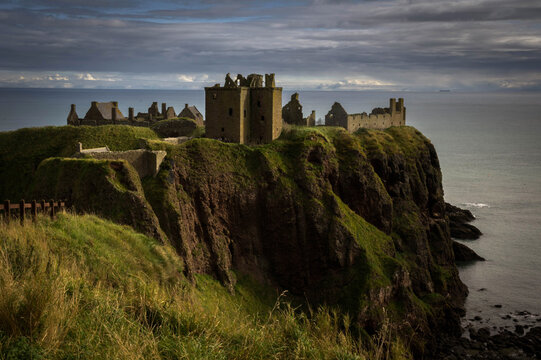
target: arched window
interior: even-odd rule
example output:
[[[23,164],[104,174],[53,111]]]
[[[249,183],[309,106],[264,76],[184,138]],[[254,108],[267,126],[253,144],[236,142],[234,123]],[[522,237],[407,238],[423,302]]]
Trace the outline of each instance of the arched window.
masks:
[[[233,114],[233,108],[229,108],[229,116],[232,116]]]
[[[265,118],[262,114],[261,119],[262,122],[263,120],[264,122]]]

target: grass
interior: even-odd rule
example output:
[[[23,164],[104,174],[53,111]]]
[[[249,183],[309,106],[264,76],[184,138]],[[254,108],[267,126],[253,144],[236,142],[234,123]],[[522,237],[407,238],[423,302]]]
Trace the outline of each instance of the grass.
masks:
[[[162,120],[157,122],[151,126],[151,129],[157,133],[161,137],[176,137],[181,136],[200,137],[204,132],[204,128],[197,126],[196,122],[192,118],[181,117],[177,118]]]
[[[233,295],[215,280],[205,275],[197,275],[197,285],[190,284],[181,274],[182,263],[170,246],[160,244],[128,227],[115,224],[91,215],[79,216],[61,213],[56,221],[40,216],[35,223],[0,225],[0,359],[314,359],[408,359],[407,352],[388,323],[373,339],[360,338],[350,332],[351,318],[325,307],[304,312],[291,306],[286,294],[279,294],[240,275]]]
[[[118,125],[108,125],[106,126],[73,126],[30,128],[25,128],[8,132],[0,132],[0,171],[2,178],[0,185],[0,198],[18,201],[22,198],[29,196],[28,191],[35,172],[42,160],[51,157],[66,157],[75,154],[77,142],[81,142],[84,148],[89,148],[107,146],[114,151],[120,151],[138,148],[140,143],[140,139],[158,139],[156,133],[149,128]]]

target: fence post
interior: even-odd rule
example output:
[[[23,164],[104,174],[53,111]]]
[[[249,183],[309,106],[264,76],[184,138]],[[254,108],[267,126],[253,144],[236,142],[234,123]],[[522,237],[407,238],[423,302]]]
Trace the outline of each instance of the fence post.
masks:
[[[32,206],[31,209],[32,220],[35,222],[36,221],[37,213],[37,206],[36,200],[32,200],[31,205]]]
[[[24,225],[25,209],[25,201],[23,200],[21,200],[19,204],[19,209],[20,221],[21,225]]]
[[[50,200],[49,202],[50,208],[50,216],[53,221],[55,216],[54,204],[54,200]]]
[[[42,213],[43,214],[47,213],[45,211],[45,202],[46,204],[45,200],[41,200],[40,202]]]
[[[4,207],[5,209],[4,214],[5,222],[9,224],[10,220],[10,200],[5,200],[4,203]]]

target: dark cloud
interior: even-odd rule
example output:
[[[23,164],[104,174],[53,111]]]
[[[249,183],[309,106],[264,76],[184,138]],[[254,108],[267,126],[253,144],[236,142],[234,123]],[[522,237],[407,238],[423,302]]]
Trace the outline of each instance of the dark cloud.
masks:
[[[499,86],[512,87],[516,84],[535,84],[541,77],[541,4],[531,0],[501,1],[339,1],[321,0],[289,2],[207,0],[202,2],[188,1],[95,1],[90,8],[82,1],[23,0],[4,3],[0,10],[0,69],[11,73],[27,71],[126,73],[134,80],[137,74],[208,74],[211,78],[226,72],[276,72],[285,78],[327,81],[323,87],[371,84],[394,84],[399,87],[418,88],[451,84],[458,87]],[[370,83],[366,78],[378,80]]]

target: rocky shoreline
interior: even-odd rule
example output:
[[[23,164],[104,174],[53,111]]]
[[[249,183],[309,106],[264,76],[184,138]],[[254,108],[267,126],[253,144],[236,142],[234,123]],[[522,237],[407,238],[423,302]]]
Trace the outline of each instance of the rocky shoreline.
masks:
[[[446,213],[449,219],[449,225],[451,238],[465,240],[477,240],[483,233],[476,227],[470,224],[469,223],[475,219],[474,215],[469,210],[460,208],[449,203],[445,203],[445,207]],[[456,262],[484,261],[485,259],[480,256],[467,246],[454,240],[453,241],[453,250]]]
[[[450,360],[461,359],[536,359],[541,358],[541,314],[531,314],[528,310],[509,313],[502,312],[499,316],[499,325],[489,318],[484,318],[479,314],[474,316],[469,314],[462,319],[462,333],[461,337],[445,335],[441,337],[436,346],[425,358]],[[482,235],[481,231],[469,223],[475,219],[473,215],[469,210],[461,209],[446,202],[446,213],[449,218],[451,237],[456,239],[467,240],[476,240]],[[463,244],[453,240],[453,249],[457,263],[486,260]],[[493,304],[494,308],[498,309],[502,308],[502,304]],[[479,289],[476,291],[484,291],[487,289]]]
[[[541,326],[533,327],[524,335],[524,328],[517,325],[517,330],[513,332],[505,330],[492,336],[490,329],[485,327],[478,330],[471,328],[461,337],[442,337],[433,353],[426,358],[451,360],[460,359],[492,359],[496,360],[505,359],[537,359],[541,358]]]

